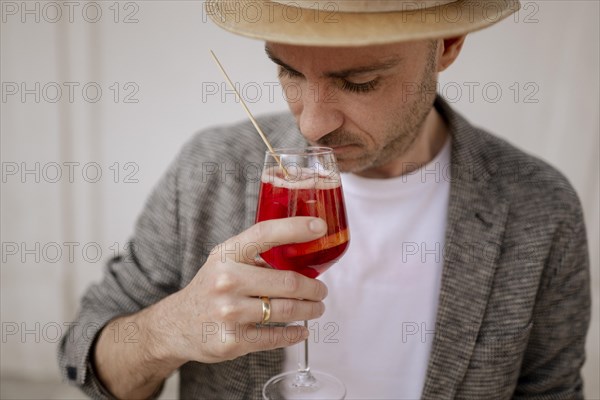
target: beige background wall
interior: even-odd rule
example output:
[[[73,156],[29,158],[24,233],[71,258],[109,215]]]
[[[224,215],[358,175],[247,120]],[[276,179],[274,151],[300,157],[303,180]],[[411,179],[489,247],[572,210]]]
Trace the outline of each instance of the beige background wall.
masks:
[[[147,195],[183,143],[194,131],[207,126],[244,119],[243,113],[230,94],[222,98],[222,80],[207,53],[213,47],[249,99],[255,114],[286,109],[280,90],[271,91],[276,82],[275,69],[263,54],[261,43],[224,33],[207,22],[200,1],[165,1],[99,2],[2,2],[1,49],[2,245],[1,292],[2,341],[1,345],[2,398],[80,396],[71,392],[57,392],[52,383],[59,381],[55,358],[57,337],[75,315],[77,300],[88,284],[99,279],[104,260],[125,243]],[[595,1],[523,1],[523,11],[501,24],[470,36],[457,63],[441,76],[440,92],[473,121],[559,168],[573,183],[583,202],[590,244],[594,299],[594,318],[588,339],[588,361],[585,368],[587,398],[600,399],[599,374],[599,212],[599,3]]]

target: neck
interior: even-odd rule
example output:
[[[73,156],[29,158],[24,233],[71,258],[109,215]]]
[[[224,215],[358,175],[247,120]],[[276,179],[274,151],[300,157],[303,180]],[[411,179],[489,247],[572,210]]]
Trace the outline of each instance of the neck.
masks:
[[[355,174],[367,178],[383,179],[396,177],[410,173],[422,167],[434,159],[442,148],[446,140],[448,133],[448,129],[445,122],[433,106],[422,126],[420,131],[412,145],[403,155],[384,165],[359,172]]]

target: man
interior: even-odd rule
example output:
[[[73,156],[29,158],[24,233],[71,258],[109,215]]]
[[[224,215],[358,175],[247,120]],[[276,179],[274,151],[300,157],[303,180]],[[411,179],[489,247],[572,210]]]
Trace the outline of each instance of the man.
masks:
[[[583,388],[580,374],[590,310],[588,255],[581,208],[575,192],[562,175],[549,166],[468,123],[435,94],[437,75],[456,60],[468,32],[488,26],[518,9],[518,3],[508,1],[349,1],[303,4],[288,2],[229,2],[213,0],[206,4],[216,23],[232,31],[266,40],[266,54],[279,65],[282,85],[299,89],[300,96],[289,102],[291,113],[261,117],[259,123],[275,147],[322,145],[333,147],[342,172],[352,237],[349,253],[323,276],[324,283],[292,272],[267,269],[256,257],[275,244],[312,241],[326,233],[322,219],[301,217],[254,223],[258,188],[256,179],[240,173],[234,179],[213,171],[261,165],[265,150],[250,123],[208,130],[191,139],[154,191],[138,221],[129,252],[110,261],[103,283],[91,287],[83,298],[78,320],[61,342],[59,360],[64,377],[93,397],[143,398],[158,394],[163,380],[179,368],[181,398],[260,398],[264,381],[294,364],[292,345],[315,333],[300,327],[281,324],[324,316],[339,336],[337,344],[315,339],[315,362],[336,374],[348,385],[348,398],[582,398]],[[432,167],[448,172],[443,179],[422,179]],[[264,314],[263,297],[269,297],[270,315]],[[264,327],[256,324],[267,320],[281,325]],[[250,19],[248,5],[259,11]]]

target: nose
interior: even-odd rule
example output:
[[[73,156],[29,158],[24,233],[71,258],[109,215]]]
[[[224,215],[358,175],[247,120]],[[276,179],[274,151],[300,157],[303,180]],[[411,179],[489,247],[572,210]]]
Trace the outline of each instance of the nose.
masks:
[[[323,85],[315,84],[303,86],[304,91],[300,97],[299,119],[298,123],[302,134],[309,142],[316,142],[321,138],[340,127],[343,123],[343,115],[339,108],[339,104],[334,94],[334,92]]]

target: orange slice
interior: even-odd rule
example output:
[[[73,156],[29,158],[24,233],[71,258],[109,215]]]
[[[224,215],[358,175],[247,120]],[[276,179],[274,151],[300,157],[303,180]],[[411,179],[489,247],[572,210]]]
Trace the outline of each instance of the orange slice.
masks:
[[[309,242],[298,244],[293,246],[294,251],[293,252],[297,254],[308,254],[329,249],[330,248],[337,246],[348,241],[349,239],[349,233],[347,228],[343,230]]]

